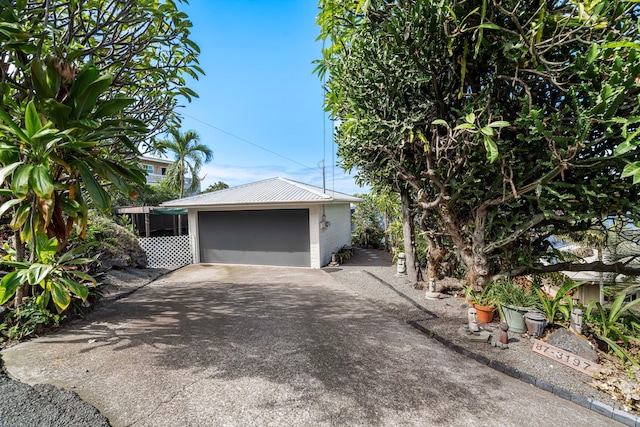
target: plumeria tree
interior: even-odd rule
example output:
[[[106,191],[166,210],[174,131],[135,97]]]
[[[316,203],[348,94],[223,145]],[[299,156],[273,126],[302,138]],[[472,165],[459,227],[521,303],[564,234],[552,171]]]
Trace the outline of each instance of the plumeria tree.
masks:
[[[87,2],[47,0],[4,2],[0,5],[0,217],[9,223],[15,234],[11,248],[6,251],[4,264],[13,270],[0,281],[0,300],[7,301],[15,290],[16,305],[30,289],[44,307],[52,299],[56,307],[65,309],[67,300],[60,292],[86,297],[70,279],[54,279],[43,273],[57,271],[58,262],[69,262],[76,255],[64,257],[65,245],[73,230],[82,238],[86,229],[88,207],[92,205],[105,212],[110,208],[113,189],[135,197],[135,188],[145,183],[144,173],[137,165],[138,143],[179,118],[175,110],[178,98],[195,96],[185,85],[184,74],[196,77],[201,71],[197,65],[198,48],[189,38],[190,22],[173,1],[112,2],[101,0]],[[59,256],[39,256],[51,252],[53,247]],[[52,269],[41,267],[48,263]]]

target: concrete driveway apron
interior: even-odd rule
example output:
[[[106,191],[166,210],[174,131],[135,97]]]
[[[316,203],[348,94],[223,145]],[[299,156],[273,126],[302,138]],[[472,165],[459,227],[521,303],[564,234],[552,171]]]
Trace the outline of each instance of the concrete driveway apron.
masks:
[[[245,266],[194,265],[180,269],[150,284],[130,296],[99,308],[88,321],[78,321],[59,333],[27,342],[2,351],[9,374],[26,383],[49,383],[77,392],[84,400],[97,407],[116,426],[324,425],[517,426],[596,426],[616,424],[608,419],[467,359],[382,312],[347,291],[322,270]]]

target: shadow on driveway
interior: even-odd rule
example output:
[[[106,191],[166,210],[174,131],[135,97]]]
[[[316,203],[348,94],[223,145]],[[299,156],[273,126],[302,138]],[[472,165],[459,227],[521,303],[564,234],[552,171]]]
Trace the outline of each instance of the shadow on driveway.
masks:
[[[322,271],[290,268],[200,265],[183,268],[94,313],[89,322],[78,322],[58,335],[37,339],[2,352],[10,374],[28,383],[46,382],[73,390],[107,416],[114,425],[309,425],[489,425],[500,419],[499,425],[521,425],[523,416],[537,416],[541,424],[557,422],[559,416],[571,420],[564,425],[598,425],[603,422],[597,415],[516,381],[458,355],[377,310],[374,306],[348,292]],[[531,398],[540,400],[532,406]]]

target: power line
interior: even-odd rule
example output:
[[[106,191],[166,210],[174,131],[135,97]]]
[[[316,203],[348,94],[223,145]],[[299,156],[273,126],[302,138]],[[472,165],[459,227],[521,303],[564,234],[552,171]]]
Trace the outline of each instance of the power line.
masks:
[[[315,169],[297,161],[280,154],[274,151],[259,145],[244,138],[237,136],[232,133],[199,119],[184,113],[180,113],[183,115],[214,129],[218,131],[255,147],[279,157],[308,169]]]

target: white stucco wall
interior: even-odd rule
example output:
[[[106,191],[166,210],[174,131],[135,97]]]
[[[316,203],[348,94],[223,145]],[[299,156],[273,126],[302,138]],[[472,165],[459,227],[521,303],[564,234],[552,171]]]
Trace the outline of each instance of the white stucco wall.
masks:
[[[324,205],[324,212],[326,220],[330,222],[330,226],[326,228],[320,227],[320,256],[321,266],[327,265],[331,260],[331,253],[337,251],[342,247],[346,245],[351,245],[351,215],[349,203],[341,203],[341,204]],[[319,223],[322,217],[322,207],[319,208]]]

